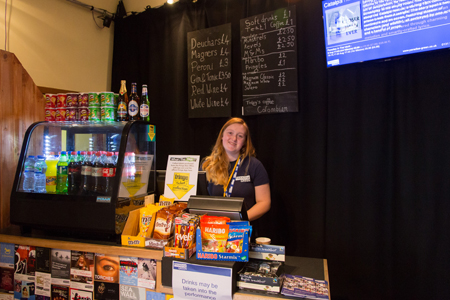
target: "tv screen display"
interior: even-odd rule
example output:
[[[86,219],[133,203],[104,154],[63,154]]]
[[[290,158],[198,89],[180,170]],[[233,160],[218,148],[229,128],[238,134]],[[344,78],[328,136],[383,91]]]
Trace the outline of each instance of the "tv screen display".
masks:
[[[364,61],[386,59],[421,52],[446,48],[450,48],[450,1],[438,0],[419,1],[415,0],[326,0],[322,3],[326,50],[326,59],[328,67]]]

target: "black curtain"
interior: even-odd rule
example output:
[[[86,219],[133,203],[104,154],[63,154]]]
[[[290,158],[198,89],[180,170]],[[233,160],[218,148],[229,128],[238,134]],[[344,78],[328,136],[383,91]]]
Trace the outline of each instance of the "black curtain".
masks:
[[[271,237],[273,244],[286,245],[287,255],[324,258],[328,260],[332,299],[430,299],[447,298],[450,291],[449,276],[449,222],[447,216],[450,211],[450,160],[447,149],[450,143],[450,55],[447,50],[413,55],[388,62],[369,62],[326,69],[321,3],[317,0],[290,1],[286,0],[199,0],[195,3],[182,0],[176,3],[115,20],[112,90],[118,92],[121,78],[140,85],[148,83],[151,106],[151,120],[156,125],[157,141],[156,169],[165,169],[168,154],[187,154],[208,155],[226,118],[189,119],[187,95],[187,32],[229,23],[232,27],[232,116],[241,116],[242,96],[239,19],[295,4],[297,17],[299,113],[245,116],[258,157],[266,167],[271,181],[272,209],[255,225],[260,235]]]

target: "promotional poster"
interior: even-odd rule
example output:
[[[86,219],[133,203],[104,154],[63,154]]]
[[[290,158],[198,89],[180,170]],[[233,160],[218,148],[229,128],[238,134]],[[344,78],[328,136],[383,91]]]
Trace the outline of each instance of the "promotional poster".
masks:
[[[15,245],[15,249],[14,270],[15,274],[20,274],[33,276],[35,275],[36,259],[36,251],[34,246]]]
[[[14,261],[15,254],[14,256],[15,250],[15,245],[10,243],[0,243],[0,267],[9,268],[14,268],[15,259]]]
[[[97,253],[95,255],[95,270],[94,281],[98,281],[110,283],[119,283],[120,274],[119,269],[120,271],[120,265],[119,256],[101,254]]]
[[[70,300],[93,300],[93,292],[91,291],[86,291],[78,289],[72,288],[70,290]]]
[[[50,248],[42,247],[36,247],[36,272],[40,272],[49,273],[51,272],[51,250]]]
[[[94,263],[94,253],[77,251],[72,251],[71,256],[70,285],[72,288],[93,291]]]
[[[135,286],[139,285],[138,284],[138,258],[136,257],[128,257],[120,256],[120,284]]]
[[[16,299],[20,299],[35,300],[35,285],[34,281],[19,280],[15,280],[14,297]]]
[[[40,296],[51,297],[51,275],[50,273],[36,272],[36,277],[35,275],[36,281],[36,296]]]
[[[120,285],[117,283],[111,283],[94,281],[94,299],[97,300],[119,300],[120,296],[119,287]]]
[[[156,279],[156,260],[152,259],[144,258],[138,258],[138,286],[143,287],[150,289],[155,289]]]
[[[71,250],[53,249],[51,251],[51,270],[52,284],[59,285],[70,285],[70,266]]]
[[[134,286],[122,285],[121,283],[120,288],[120,300],[146,300],[146,292],[145,288],[142,288]]]
[[[68,286],[52,285],[51,290],[51,299],[54,300],[69,300],[69,288]]]

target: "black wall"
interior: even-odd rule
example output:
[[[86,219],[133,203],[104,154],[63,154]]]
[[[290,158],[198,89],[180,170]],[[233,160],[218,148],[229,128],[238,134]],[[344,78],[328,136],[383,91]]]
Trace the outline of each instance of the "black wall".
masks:
[[[450,290],[448,271],[450,264],[449,257],[450,167],[450,52],[442,51],[411,55],[388,62],[368,62],[326,69],[321,3],[317,0],[288,1],[278,0],[261,1],[251,0],[199,0],[192,4],[182,0],[172,6],[168,5],[115,21],[114,52],[112,90],[118,92],[121,79],[127,79],[128,89],[132,82],[149,85],[152,121],[157,127],[157,169],[165,169],[168,154],[187,154],[208,155],[226,118],[189,119],[187,95],[187,32],[228,23],[232,24],[233,116],[241,116],[242,96],[239,33],[239,19],[296,4],[298,39],[298,63],[299,113],[245,116],[258,157],[266,167],[271,178],[272,208],[256,225],[261,235],[270,237],[274,244],[286,245],[287,255],[328,258],[332,299],[429,299],[446,298]]]

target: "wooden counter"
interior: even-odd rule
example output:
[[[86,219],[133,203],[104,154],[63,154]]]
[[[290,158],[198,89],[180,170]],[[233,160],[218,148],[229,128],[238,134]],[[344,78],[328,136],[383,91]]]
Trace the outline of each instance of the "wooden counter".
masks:
[[[113,255],[136,257],[155,259],[157,262],[156,292],[168,294],[173,294],[172,286],[162,286],[162,263],[163,251],[144,248],[125,246],[118,245],[112,242],[98,241],[90,241],[78,240],[67,238],[56,238],[32,233],[22,236],[18,227],[14,226],[0,231],[0,242],[24,245],[42,247],[98,253]],[[289,274],[298,275],[326,280],[329,284],[327,260],[325,259],[310,258],[287,256],[285,264],[285,271]],[[233,296],[233,300],[242,300],[249,299],[254,300],[283,299],[299,299],[292,297],[287,297],[280,294],[274,295],[269,295],[259,291],[251,292],[238,290]]]

